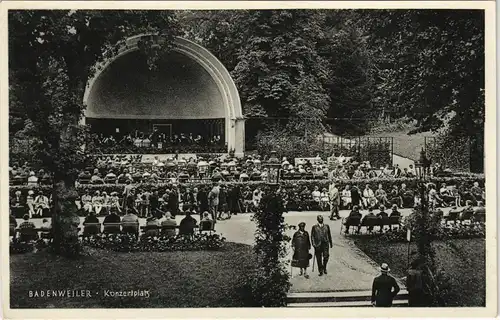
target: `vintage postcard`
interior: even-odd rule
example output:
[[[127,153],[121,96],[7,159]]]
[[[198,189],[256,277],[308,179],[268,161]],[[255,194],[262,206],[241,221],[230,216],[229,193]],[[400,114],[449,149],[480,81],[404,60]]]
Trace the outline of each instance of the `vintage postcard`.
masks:
[[[287,2],[231,1],[225,2],[5,1],[0,4],[1,28],[2,193],[2,306],[5,319],[50,318],[203,318],[458,317],[496,317],[497,305],[495,3],[491,1],[369,1]]]

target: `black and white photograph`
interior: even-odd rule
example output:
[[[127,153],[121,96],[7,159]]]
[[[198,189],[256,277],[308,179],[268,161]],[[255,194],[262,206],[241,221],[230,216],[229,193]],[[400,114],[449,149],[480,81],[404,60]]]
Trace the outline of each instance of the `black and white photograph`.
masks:
[[[3,263],[4,309],[15,313],[80,309],[80,314],[95,309],[192,309],[235,308],[262,311],[280,307],[278,314],[310,316],[318,310],[331,317],[362,312],[368,316],[388,316],[403,309],[406,316],[434,308],[442,313],[471,309],[471,315],[496,315],[496,146],[494,1],[466,5],[450,1],[440,5],[402,7],[396,5],[357,7],[345,2],[339,7],[329,5],[249,7],[234,1],[230,7],[205,6],[153,7],[114,4],[90,6],[44,4],[28,7],[6,2],[1,11],[5,20],[1,110],[5,112],[3,182],[3,247],[5,253]]]

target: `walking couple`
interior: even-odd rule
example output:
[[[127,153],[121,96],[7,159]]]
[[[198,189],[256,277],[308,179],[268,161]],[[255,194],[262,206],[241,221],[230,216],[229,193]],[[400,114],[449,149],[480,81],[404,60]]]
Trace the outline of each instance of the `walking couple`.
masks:
[[[309,233],[305,230],[306,223],[302,222],[298,224],[299,230],[293,234],[292,243],[293,254],[292,263],[292,267],[296,267],[300,268],[300,275],[308,279],[307,269],[309,266],[309,261],[312,257],[309,251],[311,248],[311,243],[314,248],[316,259],[318,265],[319,277],[327,273],[327,265],[329,258],[329,250],[333,245],[330,228],[329,225],[325,224],[321,215],[318,215],[317,220],[318,223],[312,227],[311,233],[311,237],[309,237]]]

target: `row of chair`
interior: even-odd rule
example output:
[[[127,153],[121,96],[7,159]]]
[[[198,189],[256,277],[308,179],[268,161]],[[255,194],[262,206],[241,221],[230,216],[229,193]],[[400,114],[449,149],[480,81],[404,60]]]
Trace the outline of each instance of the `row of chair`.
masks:
[[[393,216],[391,217],[383,217],[385,218],[376,217],[365,219],[363,221],[362,217],[346,217],[342,219],[340,234],[344,233],[344,234],[348,233],[351,228],[358,228],[359,233],[363,227],[367,232],[372,229],[376,226],[378,226],[382,229],[383,227],[388,226],[392,229],[393,226],[401,227],[401,216]]]
[[[140,226],[138,222],[121,222],[119,223],[84,223],[83,228],[82,237],[86,237],[101,234],[134,234],[138,236],[141,232],[146,235],[159,235],[174,236],[179,228],[179,232],[187,234],[191,233],[190,231],[180,230],[179,225],[167,225],[160,226],[152,225]],[[52,238],[51,231],[50,229],[37,228],[16,228],[16,226],[11,224],[9,227],[9,236],[15,238],[16,238],[19,233],[19,240],[26,242],[39,239],[48,239]],[[204,232],[209,232],[210,234],[215,231],[215,224],[211,221],[201,221],[198,225],[194,226],[193,234],[195,230],[201,233]],[[81,227],[76,229],[80,234]]]

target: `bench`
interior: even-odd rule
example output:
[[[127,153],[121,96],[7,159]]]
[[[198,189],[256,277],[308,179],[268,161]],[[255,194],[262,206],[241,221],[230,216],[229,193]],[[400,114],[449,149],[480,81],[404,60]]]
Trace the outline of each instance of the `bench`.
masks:
[[[361,225],[361,221],[362,217],[345,217],[344,219],[343,217],[341,224],[340,233],[341,235],[344,230],[344,234],[348,234],[349,230],[353,227],[358,227],[358,233],[359,233]],[[347,223],[348,221],[348,225]]]

